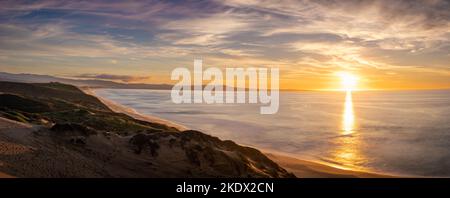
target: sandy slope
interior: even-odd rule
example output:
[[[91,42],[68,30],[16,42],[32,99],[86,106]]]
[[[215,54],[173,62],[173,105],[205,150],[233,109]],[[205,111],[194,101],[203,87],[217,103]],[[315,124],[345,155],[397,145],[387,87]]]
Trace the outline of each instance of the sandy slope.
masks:
[[[17,144],[12,143],[8,141],[9,137],[20,137],[32,131],[32,126],[0,117],[0,168],[7,164],[3,161],[1,156],[7,156],[16,155],[28,151],[27,147]],[[12,178],[13,176],[0,171],[0,178]]]
[[[0,178],[15,178],[13,176],[0,172]]]
[[[48,130],[41,127],[21,123],[0,117],[0,177],[11,177],[11,175],[19,177],[107,177],[108,173],[105,169],[108,162],[107,158],[112,149],[110,147],[102,152],[96,152],[95,154],[102,154],[102,156],[96,157],[91,157],[89,152],[80,152],[76,147],[68,145],[62,140],[55,138],[48,134]],[[123,167],[113,167],[117,170]],[[130,174],[124,173],[127,177]]]
[[[186,131],[182,133],[174,132],[164,132],[123,137],[115,134],[107,134],[102,133],[89,135],[85,140],[85,144],[76,144],[67,140],[76,136],[59,131],[55,132],[42,127],[23,124],[0,117],[0,177],[8,177],[12,175],[18,177],[33,177],[42,178],[54,177],[58,178],[75,177],[98,177],[102,178],[107,177],[123,178],[154,177],[158,178],[171,177],[289,177],[293,176],[255,150],[238,146],[233,143],[221,141],[198,132]],[[146,144],[150,141],[157,145],[154,150]]]
[[[323,164],[318,163],[294,158],[285,156],[278,154],[274,154],[274,152],[269,151],[264,153],[272,160],[287,170],[293,173],[298,177],[303,178],[314,178],[318,177],[322,178],[337,177],[359,177],[364,178],[371,177],[390,177],[392,176],[357,171],[347,170],[337,168]],[[129,115],[137,119],[152,122],[156,122],[168,125],[177,128],[181,130],[185,130],[188,128],[181,125],[170,121],[158,118],[154,116],[143,115],[137,112],[133,109],[126,107],[104,98],[96,95],[94,91],[88,88],[81,89],[87,94],[92,95],[96,97],[105,104],[111,109],[116,112],[121,112]]]

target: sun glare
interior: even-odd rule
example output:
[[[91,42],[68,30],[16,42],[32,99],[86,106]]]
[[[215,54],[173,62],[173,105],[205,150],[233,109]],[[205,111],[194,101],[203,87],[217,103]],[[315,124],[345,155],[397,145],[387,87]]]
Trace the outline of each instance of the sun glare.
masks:
[[[358,79],[357,76],[354,75],[350,73],[346,72],[339,72],[338,75],[340,77],[341,81],[342,90],[347,91],[351,91],[356,89]]]

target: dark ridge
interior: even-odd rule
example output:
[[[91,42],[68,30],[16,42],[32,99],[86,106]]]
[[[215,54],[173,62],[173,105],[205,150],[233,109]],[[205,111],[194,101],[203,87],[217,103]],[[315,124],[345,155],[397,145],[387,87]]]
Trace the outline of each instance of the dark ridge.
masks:
[[[25,98],[17,95],[9,94],[0,94],[0,103],[3,107],[11,109],[15,109],[32,113],[39,113],[51,111],[51,109],[49,105],[34,100],[28,99]]]
[[[106,111],[111,111],[109,108],[96,98],[92,96],[85,94],[75,86],[58,83],[37,83],[29,84],[25,83],[7,82],[0,82],[0,91],[4,93],[10,93],[32,98],[49,99],[59,99],[68,102],[94,109]]]

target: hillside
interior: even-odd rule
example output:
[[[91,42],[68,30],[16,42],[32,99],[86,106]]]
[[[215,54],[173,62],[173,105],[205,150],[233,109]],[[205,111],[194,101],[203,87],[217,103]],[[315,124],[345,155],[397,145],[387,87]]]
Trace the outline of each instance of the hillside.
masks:
[[[30,74],[16,74],[4,72],[0,72],[0,81],[14,82],[31,83],[45,83],[56,82],[74,85],[81,87],[105,88],[126,89],[145,89],[166,90],[170,90],[172,87],[172,85],[164,84],[156,84],[134,83],[122,83],[105,80],[95,79],[74,79],[58,77],[48,75]]]
[[[259,151],[255,149],[238,145],[231,141],[224,141],[197,131],[180,131],[162,124],[137,120],[125,114],[113,112],[95,97],[86,94],[74,86],[57,83],[32,83],[0,82],[0,117],[3,117],[0,123],[0,160],[3,164],[0,168],[0,172],[19,177],[294,177],[292,175],[272,161]]]

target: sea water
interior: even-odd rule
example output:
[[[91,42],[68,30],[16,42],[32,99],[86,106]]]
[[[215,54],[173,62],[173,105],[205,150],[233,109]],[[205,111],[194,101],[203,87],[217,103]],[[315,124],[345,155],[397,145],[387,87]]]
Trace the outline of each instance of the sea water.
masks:
[[[411,176],[450,176],[450,90],[419,91],[378,91],[332,92],[309,91],[301,92],[280,92],[280,107],[277,114],[269,115],[260,115],[258,104],[173,104],[170,98],[170,90],[97,89],[95,92],[100,96],[134,109],[140,113],[152,115],[167,119],[220,138],[232,140],[238,143],[295,157],[324,163],[342,168]]]

